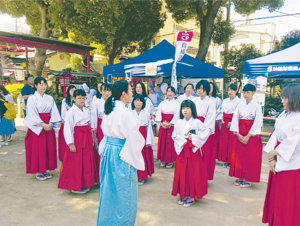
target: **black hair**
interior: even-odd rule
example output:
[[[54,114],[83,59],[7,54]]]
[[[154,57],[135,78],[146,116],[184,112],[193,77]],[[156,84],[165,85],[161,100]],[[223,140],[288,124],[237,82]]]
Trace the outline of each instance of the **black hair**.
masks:
[[[245,92],[250,91],[255,92],[256,91],[256,87],[252,84],[249,83],[245,85],[242,91]]]
[[[136,92],[136,87],[139,83],[141,86],[142,90],[142,94],[144,97],[148,97],[145,86],[143,82],[137,82],[134,87],[134,94],[138,94]]]
[[[185,85],[184,90],[185,91],[188,86],[192,86],[192,87],[194,91],[194,85],[191,83],[187,83],[189,84]]]
[[[144,95],[136,94],[133,98],[131,105],[132,109],[135,109],[134,102],[136,100],[141,100],[139,101],[143,102],[142,108],[140,109],[144,109],[146,105],[145,98],[142,96]]]
[[[198,117],[197,116],[196,106],[194,102],[190,100],[185,100],[181,103],[180,112],[180,119],[183,119],[184,117],[182,113],[182,109],[185,107],[189,107],[190,108],[192,112],[192,116],[194,119]]]
[[[170,88],[171,90],[175,95],[176,93],[176,91],[174,87],[172,86],[168,86],[167,90],[167,92]]]
[[[0,89],[3,93],[4,96],[10,93],[8,91],[3,85],[0,85]]]
[[[67,105],[72,106],[73,102],[70,94],[70,90],[74,88],[76,89],[77,88],[73,85],[70,85],[67,90],[66,101]]]
[[[30,77],[35,77],[31,74],[27,74],[25,77],[26,82]]]
[[[35,78],[34,81],[34,85],[37,86],[37,85],[42,83],[42,80],[47,86],[47,82],[46,79],[40,76],[39,76]]]
[[[218,92],[216,84],[214,82],[210,82],[210,85],[211,83],[213,87],[212,96],[212,97],[216,97],[217,96],[217,92]]]
[[[128,91],[129,84],[128,83],[126,80],[119,80],[114,83],[112,87],[112,95],[106,100],[105,105],[105,109],[104,113],[107,115],[108,115],[112,112],[114,108],[113,97],[114,99],[115,100],[120,100],[120,96],[121,97],[123,92],[127,93]]]
[[[76,98],[78,96],[86,96],[86,94],[84,90],[82,89],[76,89],[73,94],[73,97]]]
[[[104,83],[103,82],[99,82],[97,85],[97,90],[96,88],[97,91],[96,96],[99,100],[102,96],[103,95],[99,92],[98,88],[98,85],[101,84],[101,91]]]
[[[229,89],[237,91],[237,86],[234,84],[230,84],[228,88]]]
[[[294,83],[289,83],[285,85],[282,91],[281,96],[281,97],[289,99],[288,100],[288,111],[291,112],[299,112],[300,110],[300,84],[298,83],[292,82]]]
[[[210,89],[210,83],[206,80],[201,80],[197,83],[196,88],[196,90],[200,89],[202,85],[204,91],[205,91],[207,95],[209,95]]]
[[[112,91],[112,86],[111,85],[107,83],[103,83],[101,89],[104,90],[108,91]]]

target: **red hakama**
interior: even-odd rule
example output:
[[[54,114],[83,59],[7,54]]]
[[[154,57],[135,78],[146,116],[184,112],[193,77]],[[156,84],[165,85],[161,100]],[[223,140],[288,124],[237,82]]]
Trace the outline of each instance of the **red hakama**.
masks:
[[[189,141],[184,145],[183,149],[178,157],[177,157],[175,169],[173,182],[172,195],[175,196],[179,194],[181,199],[184,199],[186,197],[201,199],[207,194],[208,182],[206,165],[202,155],[200,149],[199,149],[194,153],[192,149],[195,146]]]
[[[224,113],[223,116],[224,125],[223,123],[221,126],[220,136],[219,143],[219,150],[217,155],[217,159],[220,161],[227,163],[231,163],[232,148],[233,144],[233,139],[235,139],[234,134],[230,129],[225,126],[229,125],[227,124],[232,121],[233,114],[228,114]]]
[[[207,166],[207,170],[208,180],[213,180],[215,167],[216,155],[216,151],[217,147],[216,142],[216,138],[215,134],[211,134],[208,138],[204,145],[202,147],[203,157],[205,162]],[[204,122],[205,118],[201,116],[198,116],[198,119],[202,122]]]
[[[42,130],[38,136],[28,128],[25,138],[26,163],[26,173],[31,174],[44,173],[48,170],[53,170],[57,168],[57,159],[56,138],[54,130],[52,129],[49,131]],[[48,124],[50,119],[50,113],[39,113],[39,116],[44,123]]]
[[[99,145],[104,136],[103,132],[101,128],[102,120],[102,118],[98,118],[97,126],[96,135],[98,141],[98,145]],[[101,157],[98,152],[98,148],[96,148],[94,149],[95,153],[95,158],[97,166],[98,171],[99,173],[100,163]]]
[[[220,136],[220,130],[218,125],[216,121],[215,123],[215,131],[214,135],[215,133],[216,145],[216,158],[217,158],[219,150]]]
[[[229,172],[229,176],[233,176],[241,179],[245,179],[246,181],[251,182],[259,183],[260,179],[262,159],[262,148],[263,148],[261,136],[259,135],[251,136],[247,145],[241,143],[235,135],[233,146],[231,163]],[[250,130],[253,124],[254,120],[239,119],[239,132],[242,136],[246,136]]]
[[[174,128],[172,125],[170,128],[165,129],[161,126],[160,125],[159,131],[158,144],[158,148],[157,159],[165,163],[174,163],[176,160],[177,155],[174,147],[174,142],[171,136],[173,136],[172,135]],[[167,114],[161,113],[162,117],[161,123],[165,121],[170,122],[172,119],[174,115],[172,114]]]
[[[66,144],[63,131],[64,129],[64,123],[61,123],[61,125],[58,136],[58,146],[59,160],[62,161],[63,161],[65,149],[67,148],[67,144]]]
[[[93,147],[93,140],[90,126],[85,126],[75,126],[74,131],[74,143],[76,148],[76,152],[71,152],[69,147],[66,149],[64,158],[61,169],[58,187],[59,188],[63,189],[80,191],[84,188],[88,188],[92,187],[95,183],[99,183],[99,179],[97,170],[96,165]]]
[[[151,146],[147,146],[145,145],[142,151],[142,153],[144,160],[145,166],[145,170],[143,171],[139,170],[137,171],[138,177],[139,180],[143,179],[147,179],[148,175],[151,176],[154,172],[154,164],[153,151]],[[145,139],[146,141],[147,133],[147,127],[145,126],[140,126],[139,130]]]

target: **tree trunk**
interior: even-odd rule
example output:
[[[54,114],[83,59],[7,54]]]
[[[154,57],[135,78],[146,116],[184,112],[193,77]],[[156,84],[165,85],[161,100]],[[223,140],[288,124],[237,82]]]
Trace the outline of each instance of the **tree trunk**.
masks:
[[[39,36],[43,38],[49,38],[52,32],[52,26],[47,16],[48,16],[48,5],[47,5],[42,1],[36,0],[36,5],[37,3],[40,12],[41,18],[41,30]],[[34,59],[35,59],[35,73],[33,74],[41,76],[45,63],[45,62],[47,58],[46,53],[47,49],[43,49],[37,48],[36,51]]]
[[[117,41],[115,39],[112,43],[111,47],[108,54],[108,64],[110,65],[114,63],[114,60],[118,54],[117,55],[118,50],[118,46],[119,46]]]
[[[196,58],[202,61],[205,61],[206,56],[211,40],[212,33],[213,31],[214,21],[216,17],[217,13],[220,8],[224,3],[225,2],[221,0],[217,0],[215,1],[210,1],[208,4],[207,9],[207,13],[200,22],[200,36],[199,47],[198,52]]]

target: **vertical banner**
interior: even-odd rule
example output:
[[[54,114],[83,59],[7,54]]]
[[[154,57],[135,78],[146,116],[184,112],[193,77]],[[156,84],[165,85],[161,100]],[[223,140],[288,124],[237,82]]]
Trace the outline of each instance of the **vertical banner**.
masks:
[[[193,32],[191,30],[190,32],[184,31],[179,31],[176,36],[176,47],[174,61],[172,70],[171,85],[172,86],[177,90],[177,83],[176,66],[177,62],[180,61],[186,52],[188,48],[190,42],[193,36]]]

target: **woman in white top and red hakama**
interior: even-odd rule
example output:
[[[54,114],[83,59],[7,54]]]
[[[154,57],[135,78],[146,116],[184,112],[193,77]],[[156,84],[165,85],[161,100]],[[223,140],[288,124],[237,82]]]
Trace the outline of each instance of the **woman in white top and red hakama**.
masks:
[[[64,156],[64,152],[67,147],[67,144],[66,144],[63,132],[64,130],[64,124],[66,112],[71,108],[73,104],[73,99],[72,101],[73,94],[76,89],[77,88],[73,85],[70,85],[67,90],[67,94],[66,98],[63,99],[61,105],[61,117],[62,121],[58,135],[58,146],[59,160],[62,161],[63,161]]]
[[[233,84],[231,84],[228,89],[228,92],[229,98],[224,99],[222,105],[221,109],[222,117],[222,121],[220,135],[219,145],[219,149],[217,155],[217,159],[222,162],[224,163],[222,167],[227,167],[229,168],[231,160],[232,152],[233,145],[234,135],[232,131],[230,131],[230,127],[233,115],[234,112],[240,102],[240,98],[236,96],[237,90],[237,86]]]
[[[137,174],[137,170],[145,170],[142,150],[145,144],[145,140],[139,130],[139,126],[138,121],[131,110],[125,106],[132,101],[132,91],[130,86],[126,80],[122,80],[114,83],[112,87],[112,94],[105,104],[105,112],[102,123],[102,130],[105,135],[99,146],[99,152],[101,156],[100,171],[100,197],[99,204],[97,225],[134,225],[137,211],[138,185]]]
[[[220,132],[222,117],[221,108],[222,104],[222,100],[217,96],[217,88],[214,82],[210,82],[210,89],[209,96],[215,103],[216,113],[215,126],[215,130],[216,148],[216,156],[218,156],[219,148]]]
[[[209,137],[205,143],[202,148],[203,155],[207,168],[208,180],[213,180],[214,174],[215,165],[216,157],[216,140],[214,132],[215,132],[216,107],[215,103],[208,95],[210,90],[210,86],[209,82],[205,80],[202,80],[197,83],[196,87],[199,97],[194,100],[196,107],[199,120],[204,123],[205,127],[209,129],[210,133]]]
[[[71,109],[66,113],[64,131],[65,140],[68,146],[66,150],[61,168],[58,188],[62,189],[71,190],[72,192],[82,194],[88,192],[95,183],[99,183],[99,179],[96,164],[93,146],[93,140],[92,129],[90,126],[90,110],[84,107],[86,94],[83,89],[79,89],[74,92],[73,97],[75,102]]]
[[[145,165],[145,170],[142,171],[140,170],[137,171],[138,177],[138,181],[140,185],[144,184],[145,180],[148,176],[152,176],[154,172],[154,165],[153,150],[151,146],[155,146],[155,142],[149,114],[146,110],[145,107],[146,103],[144,98],[142,95],[136,94],[133,98],[131,106],[132,110],[133,108],[133,113],[136,117],[138,121],[140,126],[139,129],[140,132],[143,136],[146,142],[144,147],[142,151],[143,156]]]
[[[238,178],[234,183],[234,185],[244,187],[248,187],[252,184],[250,182],[260,183],[261,166],[262,160],[262,144],[261,133],[263,122],[263,115],[261,106],[253,100],[253,96],[256,90],[255,86],[251,84],[247,84],[243,89],[243,95],[245,99],[238,105],[234,113],[233,118],[231,124],[230,130],[236,134],[233,145],[231,163],[230,165],[229,176],[237,177]]]
[[[284,88],[281,95],[283,107],[285,110],[277,119],[275,125],[275,130],[264,149],[268,154],[270,169],[267,191],[265,199],[262,222],[271,225],[300,225],[300,142],[300,84],[290,84]]]
[[[206,165],[202,154],[201,147],[206,141],[209,135],[209,129],[205,127],[201,121],[197,119],[196,107],[193,101],[189,100],[186,100],[181,103],[180,119],[175,122],[172,138],[174,141],[175,149],[178,156],[176,162],[173,184],[172,194],[173,196],[180,195],[180,199],[177,204],[188,206],[192,205],[195,197],[202,199],[207,193],[208,182]]]
[[[47,81],[41,77],[35,77],[34,84],[37,90],[34,94],[28,98],[26,110],[27,114],[24,120],[24,123],[28,128],[25,138],[26,164],[26,173],[31,174],[37,174],[36,177],[39,180],[43,180],[53,177],[47,170],[51,171],[57,169],[57,157],[56,138],[54,128],[57,128],[57,124],[61,119],[55,102],[52,96],[45,94],[47,87]]]
[[[194,87],[193,84],[189,83],[184,87],[184,91],[185,93],[177,97],[177,101],[179,102],[180,105],[184,100],[194,100],[195,97],[192,95],[194,91]]]
[[[98,171],[99,173],[100,159],[100,155],[98,154],[98,147],[99,145],[104,136],[101,126],[104,113],[104,108],[105,102],[111,95],[111,85],[106,83],[102,84],[101,85],[101,96],[100,98],[100,93],[97,93],[97,94],[93,99],[91,106],[91,126],[93,129],[95,133],[94,141],[96,142],[95,146],[97,147],[95,150],[96,150],[95,155],[97,166]]]
[[[174,142],[171,136],[173,132],[174,127],[173,126],[176,121],[179,117],[180,106],[177,100],[174,99],[175,95],[175,91],[174,87],[169,86],[167,89],[167,99],[161,102],[158,107],[155,120],[160,124],[158,138],[158,148],[157,159],[161,161],[161,167],[166,166],[166,168],[172,168],[175,161],[177,157],[174,146]]]

